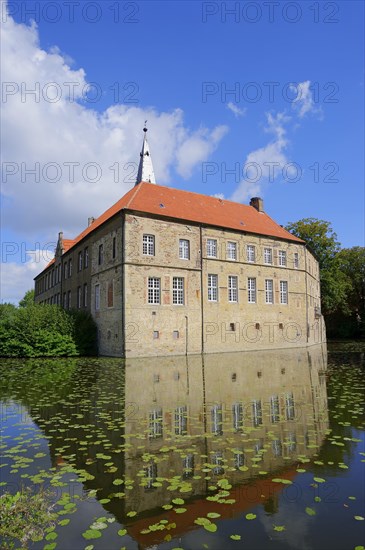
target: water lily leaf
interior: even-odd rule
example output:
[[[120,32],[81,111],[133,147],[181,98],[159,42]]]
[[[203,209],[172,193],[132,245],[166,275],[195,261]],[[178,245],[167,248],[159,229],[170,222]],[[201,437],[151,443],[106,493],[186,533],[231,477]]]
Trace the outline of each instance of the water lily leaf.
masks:
[[[127,530],[125,529],[121,529],[119,530],[118,531],[118,535],[121,536],[125,536],[123,535],[127,534]]]
[[[184,504],[184,500],[180,498],[176,498],[172,500],[173,503],[179,505],[180,505]]]
[[[176,508],[174,509],[175,513],[180,514],[181,514],[187,511],[187,509],[185,508]]]
[[[241,540],[241,535],[236,534],[232,534],[231,536],[230,534],[230,538],[233,540]]]
[[[257,514],[249,513],[247,514],[245,515],[247,516],[245,516],[247,520],[251,520],[256,519],[257,516],[255,515]]]
[[[274,530],[274,531],[281,532],[285,530],[286,529],[285,526],[279,525],[275,525],[273,526]]]
[[[316,515],[316,511],[312,508],[311,507],[307,507],[306,506],[305,511],[308,515],[312,516]]]
[[[81,534],[86,539],[93,539],[100,538],[102,535],[101,531],[95,530],[90,529]]]
[[[213,519],[218,518],[222,515],[221,514],[214,512],[209,512],[208,514],[207,512],[207,517]]]
[[[315,477],[313,478],[315,482],[320,483],[324,483],[326,480],[322,478],[318,477]]]
[[[131,511],[126,514],[128,517],[133,517],[137,515],[137,512],[135,511]]]
[[[354,519],[359,521],[363,521],[365,518],[361,516],[357,516],[359,515],[355,516],[354,515]]]
[[[210,532],[216,532],[217,530],[217,526],[213,523],[208,523],[210,524],[205,524],[203,525],[204,529],[205,529]]]

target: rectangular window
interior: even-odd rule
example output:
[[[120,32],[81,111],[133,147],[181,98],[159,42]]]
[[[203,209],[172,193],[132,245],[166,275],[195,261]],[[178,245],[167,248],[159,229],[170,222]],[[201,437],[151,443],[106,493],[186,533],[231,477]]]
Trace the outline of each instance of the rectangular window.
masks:
[[[286,281],[280,281],[280,303],[283,304],[288,304],[288,282]]]
[[[153,339],[158,339],[159,337],[159,331],[153,331]]]
[[[68,276],[71,277],[72,275],[72,259],[70,259],[68,263]]]
[[[251,303],[256,303],[256,278],[253,278],[249,277],[248,280],[248,302]]]
[[[113,237],[112,244],[112,258],[115,259],[116,257],[116,237]]]
[[[179,242],[179,258],[181,259],[188,260],[190,257],[190,244],[189,240],[185,239],[180,239]]]
[[[84,307],[87,307],[88,303],[88,290],[86,282],[84,285],[83,294],[83,303]]]
[[[227,244],[227,258],[233,260],[237,260],[237,243],[229,241]]]
[[[63,295],[63,305],[64,309],[67,309],[67,295],[66,291]]]
[[[279,399],[279,398],[276,394],[275,396],[271,396],[270,401],[270,418],[272,423],[276,423],[279,422],[280,418]]]
[[[68,291],[68,309],[71,309],[72,305],[71,291]]]
[[[143,237],[143,255],[155,256],[155,237],[154,235],[144,234]]]
[[[268,304],[273,304],[274,299],[273,286],[273,280],[269,279],[266,279],[265,282],[265,303]]]
[[[187,432],[187,407],[185,406],[180,406],[175,409],[175,434],[178,435],[185,435]]]
[[[173,277],[173,304],[178,305],[184,305],[184,278],[182,277]]]
[[[294,268],[298,269],[299,267],[299,255],[298,253],[294,253]]]
[[[289,420],[294,420],[295,418],[295,407],[293,394],[292,392],[285,395],[285,403],[286,419]]]
[[[243,426],[243,407],[242,403],[234,403],[232,406],[233,427],[233,429],[237,432],[242,430]]]
[[[270,248],[264,248],[264,263],[267,264],[272,264],[272,249]]]
[[[149,437],[152,438],[157,438],[162,437],[163,433],[163,422],[162,409],[155,409],[149,413]]]
[[[208,301],[212,301],[216,302],[218,299],[218,275],[210,274],[208,274]]]
[[[238,277],[236,276],[228,276],[228,301],[231,302],[238,302]]]
[[[98,250],[98,264],[101,265],[103,264],[104,256],[103,244],[100,244]]]
[[[216,404],[212,406],[211,411],[212,429],[212,433],[215,435],[222,435],[223,433],[223,414],[222,405],[220,404]]]
[[[151,304],[160,304],[160,278],[153,277],[149,277],[148,280],[148,303]]]
[[[113,307],[114,297],[114,286],[113,281],[109,281],[108,284],[108,289],[107,300],[108,308]]]
[[[217,258],[217,240],[215,239],[207,239],[207,257]]]
[[[262,405],[261,400],[254,400],[252,403],[252,415],[253,425],[256,427],[260,425],[262,425]]]
[[[285,267],[287,264],[287,260],[286,251],[282,250],[279,250],[278,257],[279,262],[279,266]]]
[[[95,287],[95,311],[99,311],[100,309],[100,284],[96,284]]]
[[[83,267],[83,256],[82,252],[79,252],[78,255],[78,271],[81,271]]]
[[[88,247],[86,247],[84,251],[84,268],[87,268],[88,267],[89,259],[89,254]]]
[[[77,306],[79,310],[82,306],[82,290],[80,285],[77,289]]]
[[[247,262],[251,262],[251,263],[255,262],[255,256],[256,258],[255,250],[255,246],[253,245],[247,245]]]
[[[274,439],[272,442],[272,450],[275,457],[279,457],[282,456],[282,444],[280,440],[281,439]]]

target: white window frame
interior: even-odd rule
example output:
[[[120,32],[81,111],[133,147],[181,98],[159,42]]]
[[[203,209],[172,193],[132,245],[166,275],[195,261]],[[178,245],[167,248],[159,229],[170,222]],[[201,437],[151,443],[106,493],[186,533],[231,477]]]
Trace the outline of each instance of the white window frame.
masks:
[[[207,249],[206,247],[207,253],[207,257],[213,258],[217,258],[217,240],[215,239],[209,239],[211,238],[207,239],[207,245],[206,243]]]
[[[257,399],[252,401],[252,421],[254,426],[257,427],[263,424],[262,401]]]
[[[247,261],[247,262],[251,263],[255,263],[256,259],[256,249],[254,245],[247,245],[246,249]]]
[[[89,263],[89,249],[87,246],[84,250],[84,269],[88,267]]]
[[[83,301],[84,307],[87,307],[88,305],[88,286],[86,282],[83,286]]]
[[[95,284],[95,292],[94,290],[95,296],[95,311],[100,311],[100,284],[98,283],[99,284]]]
[[[287,255],[285,250],[279,250],[278,255],[278,262],[279,266],[284,267],[288,266],[287,265]]]
[[[184,305],[185,301],[184,290],[184,278],[182,277],[173,277],[173,305]]]
[[[161,279],[156,277],[148,277],[148,304],[152,304],[157,305],[161,303]]]
[[[151,256],[155,256],[155,236],[151,234],[143,234],[143,242],[142,251],[143,255]]]
[[[266,247],[264,249],[264,264],[268,265],[272,265],[273,261],[273,252],[272,248]]]
[[[81,309],[82,305],[82,287],[80,286],[78,286],[77,291],[77,308],[80,309]]]
[[[180,239],[179,242],[179,258],[185,260],[189,260],[190,258],[190,241],[187,239]]]
[[[228,278],[228,301],[231,303],[237,303],[238,301],[238,277],[236,276],[229,275]]]
[[[83,265],[83,254],[81,250],[78,254],[78,270],[79,272],[82,271]]]
[[[208,274],[208,301],[213,302],[217,302],[218,300],[218,275],[216,274]]]
[[[248,297],[248,303],[256,303],[257,296],[256,283],[256,278],[252,277],[248,277],[247,285]]]
[[[265,303],[268,304],[273,304],[274,302],[274,290],[273,279],[265,279]]]
[[[280,281],[280,303],[284,305],[288,305],[288,281]]]
[[[232,261],[237,261],[237,242],[232,241],[228,241],[227,244],[227,259],[234,260]]]

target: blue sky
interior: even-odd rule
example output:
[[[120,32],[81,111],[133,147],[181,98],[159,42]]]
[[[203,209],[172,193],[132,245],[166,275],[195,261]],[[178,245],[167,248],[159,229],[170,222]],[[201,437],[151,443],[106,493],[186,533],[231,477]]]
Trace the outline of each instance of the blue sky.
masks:
[[[256,194],[263,196],[266,210],[281,225],[309,216],[331,221],[343,247],[364,245],[364,88],[363,69],[364,65],[363,2],[144,2],[90,1],[69,2],[50,2],[12,1],[2,5],[2,78],[3,82],[2,131],[7,137],[3,150],[2,203],[2,273],[1,300],[17,301],[32,284],[32,278],[45,265],[60,229],[71,238],[84,228],[89,215],[97,216],[133,186],[133,174],[142,138],[143,120],[148,119],[149,139],[158,183],[244,202]],[[26,171],[38,164],[39,177]],[[69,163],[78,163],[71,179]],[[39,98],[25,91],[38,88]],[[119,178],[110,167],[118,164]]]

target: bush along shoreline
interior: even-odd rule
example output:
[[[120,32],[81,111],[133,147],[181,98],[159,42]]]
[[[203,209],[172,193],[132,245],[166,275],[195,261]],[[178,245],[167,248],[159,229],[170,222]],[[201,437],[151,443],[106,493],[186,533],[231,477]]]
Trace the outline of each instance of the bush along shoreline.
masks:
[[[65,311],[60,306],[43,304],[39,305],[32,302],[23,300],[18,307],[8,303],[0,304],[0,357],[18,358],[41,357],[97,356],[97,327],[90,313],[76,310]]]

